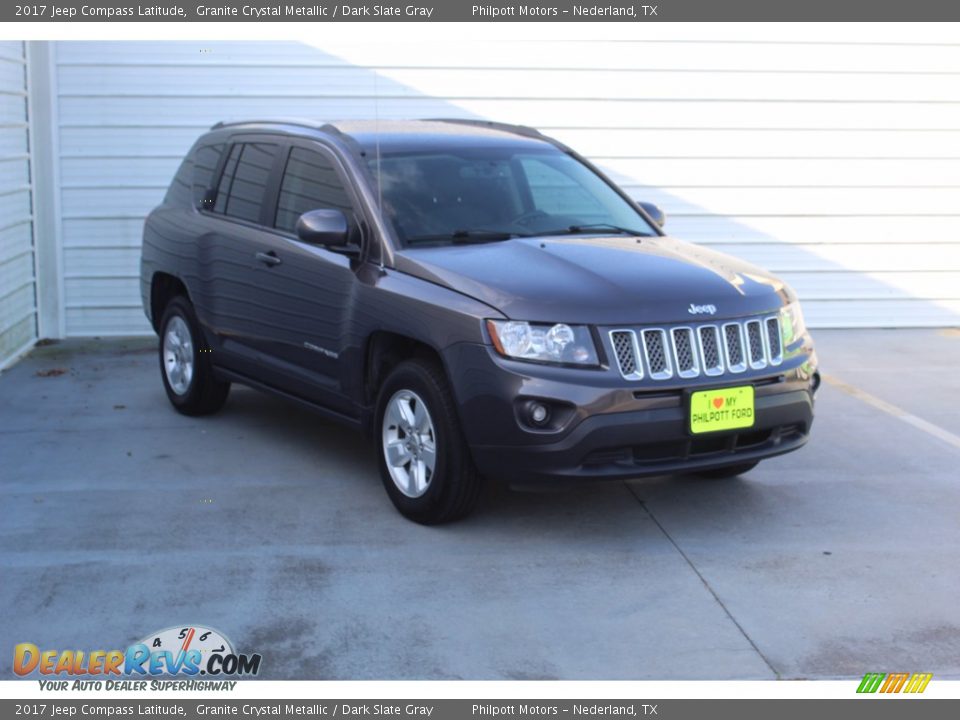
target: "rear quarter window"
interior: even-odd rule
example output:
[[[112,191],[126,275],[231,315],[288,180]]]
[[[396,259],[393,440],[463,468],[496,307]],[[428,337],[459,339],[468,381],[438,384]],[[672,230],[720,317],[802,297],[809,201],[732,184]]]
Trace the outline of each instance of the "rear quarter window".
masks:
[[[225,147],[224,143],[205,145],[198,148],[194,155],[192,187],[192,200],[194,205],[199,208],[204,207],[204,201],[208,199],[208,195],[214,186],[214,173],[217,167]]]
[[[210,190],[214,181],[213,175],[225,147],[224,143],[200,145],[193,149],[183,161],[173,179],[165,197],[165,203],[183,206],[193,205],[198,208],[203,207],[203,202]]]

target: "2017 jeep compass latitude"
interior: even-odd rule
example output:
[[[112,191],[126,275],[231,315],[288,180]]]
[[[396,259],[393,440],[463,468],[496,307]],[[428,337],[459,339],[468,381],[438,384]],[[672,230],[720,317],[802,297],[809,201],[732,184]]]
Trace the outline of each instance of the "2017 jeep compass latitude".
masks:
[[[750,264],[663,235],[659,210],[636,202],[576,152],[528,128],[473,121],[346,122],[253,121],[216,125],[191,148],[162,202],[145,222],[142,257],[142,304],[160,338],[161,377],[169,399],[178,411],[196,416],[220,410],[234,381],[280,394],[369,433],[376,445],[384,487],[399,511],[417,522],[436,523],[461,517],[471,510],[485,476],[520,483],[622,478],[693,472],[720,477],[746,472],[760,460],[801,448],[809,436],[818,377],[815,352],[794,293],[778,278]]]

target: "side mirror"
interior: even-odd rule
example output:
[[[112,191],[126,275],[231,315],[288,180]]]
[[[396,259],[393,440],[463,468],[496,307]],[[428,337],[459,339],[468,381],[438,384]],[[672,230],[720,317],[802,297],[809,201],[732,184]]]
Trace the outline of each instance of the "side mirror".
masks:
[[[342,211],[334,209],[317,209],[302,214],[297,221],[295,230],[298,237],[302,242],[326,247],[332,250],[346,251],[357,247],[351,243],[350,221]]]
[[[661,229],[664,226],[666,219],[665,213],[655,204],[643,201],[639,201],[638,203]]]

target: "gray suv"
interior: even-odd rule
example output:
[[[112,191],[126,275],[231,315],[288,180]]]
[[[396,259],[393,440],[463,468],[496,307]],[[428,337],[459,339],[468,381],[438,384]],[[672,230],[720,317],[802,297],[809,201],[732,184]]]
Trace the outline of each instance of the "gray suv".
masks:
[[[484,477],[525,484],[691,473],[723,478],[746,472],[760,460],[800,448],[808,439],[819,378],[815,353],[794,292],[774,276],[742,261],[664,236],[658,208],[635,201],[576,152],[530,128],[461,120],[320,123],[297,121],[255,121],[216,125],[194,144],[161,203],[145,221],[142,252],[142,295],[145,311],[160,339],[160,376],[173,407],[192,416],[220,410],[233,381],[278,394],[366,432],[375,441],[384,487],[400,513],[419,523],[439,523],[465,516],[475,504]]]

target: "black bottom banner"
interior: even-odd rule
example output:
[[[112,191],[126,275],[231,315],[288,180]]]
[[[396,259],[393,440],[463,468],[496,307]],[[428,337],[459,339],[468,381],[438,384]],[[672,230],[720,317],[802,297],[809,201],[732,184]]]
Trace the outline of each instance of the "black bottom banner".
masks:
[[[670,700],[472,700],[454,699],[432,700],[158,700],[96,699],[80,701],[30,701],[0,700],[0,718],[27,717],[44,718],[139,717],[216,718],[356,718],[391,717],[400,720],[473,720],[483,718],[586,718],[608,720],[624,717],[656,718],[666,720],[724,720],[728,718],[740,720],[824,720],[829,718],[882,720],[900,718],[917,720],[960,717],[960,701],[939,699],[862,697],[845,700],[765,699],[761,700],[722,699]]]

